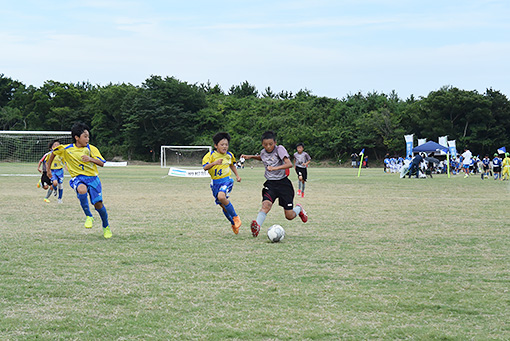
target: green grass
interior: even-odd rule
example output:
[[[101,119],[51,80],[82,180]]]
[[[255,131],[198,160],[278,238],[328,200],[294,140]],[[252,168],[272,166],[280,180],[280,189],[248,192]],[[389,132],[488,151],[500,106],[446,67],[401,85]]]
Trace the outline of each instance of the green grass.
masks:
[[[309,222],[286,221],[279,205],[270,212],[258,238],[251,237],[249,224],[260,208],[263,168],[239,170],[243,180],[235,185],[231,199],[244,222],[237,237],[214,202],[206,179],[189,179],[166,177],[167,170],[154,166],[130,166],[126,168],[106,168],[99,170],[113,234],[109,241],[101,236],[99,215],[93,211],[96,220],[93,230],[83,228],[84,217],[77,199],[65,181],[64,205],[42,202],[44,192],[36,187],[37,177],[0,177],[0,339],[212,339],[442,339],[461,340],[510,339],[510,246],[508,212],[510,188],[507,182],[458,177],[436,176],[432,179],[399,179],[398,175],[383,174],[381,169],[363,170],[359,179],[355,170],[342,168],[310,168],[305,199],[298,199],[309,212]],[[283,243],[270,244],[265,235],[268,225],[279,223],[287,230]],[[0,173],[34,173],[35,165],[0,164]]]

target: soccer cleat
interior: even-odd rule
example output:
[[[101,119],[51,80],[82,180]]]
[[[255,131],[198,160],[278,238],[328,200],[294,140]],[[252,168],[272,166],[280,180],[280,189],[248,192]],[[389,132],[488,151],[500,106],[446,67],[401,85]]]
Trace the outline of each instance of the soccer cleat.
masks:
[[[112,233],[109,226],[108,226],[104,228],[103,229],[103,234],[105,239],[107,239],[112,237]]]
[[[50,200],[46,198],[42,199],[45,201],[43,202],[50,203]]]
[[[87,228],[92,228],[94,219],[93,218],[92,216],[86,216],[86,220],[84,225],[86,229]]]
[[[298,190],[297,192],[297,196],[300,196],[301,194],[301,190]]]
[[[63,204],[63,200],[62,199],[58,199],[57,202],[59,204]]]
[[[301,197],[304,198],[304,191],[301,192]]]
[[[40,188],[41,186],[41,182],[39,179],[39,182],[37,184],[37,188]]]
[[[304,224],[305,223],[306,223],[308,219],[307,213],[306,212],[301,204],[299,204],[295,205],[301,207],[301,213],[300,211],[299,216]]]
[[[251,224],[251,230],[253,237],[257,237],[260,231],[260,226],[257,222],[256,220],[253,220]]]
[[[241,220],[239,216],[234,216],[236,217],[233,217],[234,224],[232,225],[232,229],[235,234],[237,234],[239,233],[239,229],[241,225]]]

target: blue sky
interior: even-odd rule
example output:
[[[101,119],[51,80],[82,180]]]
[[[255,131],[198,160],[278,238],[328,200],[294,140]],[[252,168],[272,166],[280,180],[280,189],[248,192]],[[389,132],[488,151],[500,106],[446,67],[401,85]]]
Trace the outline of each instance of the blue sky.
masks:
[[[0,73],[29,85],[41,86],[47,80],[76,83],[89,80],[92,84],[129,83],[140,86],[150,75],[172,76],[189,83],[218,83],[224,91],[247,80],[261,92],[268,86],[275,92],[309,89],[314,95],[341,98],[358,91],[388,93],[395,90],[401,98],[424,96],[446,85],[483,93],[489,87],[510,96],[510,0],[421,1],[386,0],[242,1],[172,1],[111,0],[45,1],[0,1]]]

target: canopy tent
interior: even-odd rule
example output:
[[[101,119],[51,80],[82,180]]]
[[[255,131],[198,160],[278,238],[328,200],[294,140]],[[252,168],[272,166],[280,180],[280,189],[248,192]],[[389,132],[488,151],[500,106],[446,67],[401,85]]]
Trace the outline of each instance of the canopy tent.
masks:
[[[443,146],[435,142],[431,141],[430,141],[415,148],[413,148],[413,153],[416,152],[432,152],[443,151],[446,153],[447,161],[447,168],[448,178],[450,178],[450,168],[449,155],[449,151],[448,147]]]
[[[417,147],[413,148],[413,152],[430,152],[443,151],[448,154],[448,147],[443,146],[433,141],[429,141]]]

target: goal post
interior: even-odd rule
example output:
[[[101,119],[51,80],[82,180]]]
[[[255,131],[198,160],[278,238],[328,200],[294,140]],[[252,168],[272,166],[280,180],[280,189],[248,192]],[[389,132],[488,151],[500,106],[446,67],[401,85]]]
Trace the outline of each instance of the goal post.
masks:
[[[67,144],[72,143],[71,131],[0,131],[0,162],[37,162],[45,153],[49,151],[49,144],[57,138],[61,144]]]
[[[166,145],[161,147],[161,168],[169,168],[172,166],[189,166],[200,167],[203,156],[207,153],[212,151],[212,146],[180,146]]]

